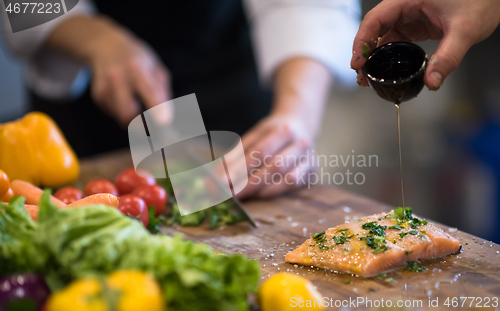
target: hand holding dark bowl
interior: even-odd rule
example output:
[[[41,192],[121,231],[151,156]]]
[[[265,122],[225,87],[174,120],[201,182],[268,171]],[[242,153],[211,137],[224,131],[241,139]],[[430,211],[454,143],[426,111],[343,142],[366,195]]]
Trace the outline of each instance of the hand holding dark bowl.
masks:
[[[415,44],[406,42],[392,42],[381,46],[372,51],[363,68],[363,73],[372,89],[382,98],[397,104],[411,99],[417,96],[423,88],[424,84],[423,78],[427,66],[428,60],[427,56],[424,50]]]

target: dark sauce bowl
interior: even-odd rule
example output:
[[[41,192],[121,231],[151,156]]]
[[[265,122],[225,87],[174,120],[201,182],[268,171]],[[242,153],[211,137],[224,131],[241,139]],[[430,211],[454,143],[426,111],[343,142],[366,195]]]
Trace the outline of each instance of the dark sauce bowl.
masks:
[[[424,84],[423,78],[428,62],[427,55],[423,49],[415,44],[407,42],[391,42],[374,49],[368,58],[363,68],[363,73],[372,89],[382,98],[397,104],[411,99],[417,96],[423,88]]]

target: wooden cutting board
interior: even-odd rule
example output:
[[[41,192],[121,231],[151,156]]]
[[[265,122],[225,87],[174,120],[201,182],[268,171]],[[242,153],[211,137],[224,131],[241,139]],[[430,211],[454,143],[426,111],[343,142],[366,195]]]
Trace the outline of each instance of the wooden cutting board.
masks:
[[[241,253],[251,258],[259,259],[263,272],[262,281],[275,273],[286,272],[297,274],[305,277],[313,282],[324,297],[328,297],[332,309],[339,309],[341,304],[349,310],[378,309],[377,304],[383,299],[386,307],[389,299],[394,306],[398,303],[408,304],[406,310],[437,310],[451,308],[469,310],[476,307],[481,310],[500,310],[500,245],[482,239],[461,231],[437,223],[437,225],[459,239],[462,244],[462,253],[426,262],[427,272],[412,272],[402,269],[389,273],[385,277],[367,279],[320,269],[289,264],[284,261],[285,254],[304,242],[310,236],[325,229],[372,214],[389,211],[392,207],[333,187],[315,186],[310,189],[304,188],[272,200],[243,202],[252,219],[257,220],[258,228],[253,228],[247,222],[211,230],[205,225],[198,227],[168,227],[161,229],[165,233],[171,235],[182,233],[189,239],[205,243],[222,252]],[[82,161],[80,182],[84,184],[94,178],[100,177],[112,180],[122,170],[132,166],[130,152],[118,152]],[[414,210],[418,216],[418,207]],[[354,305],[353,300],[360,303]]]

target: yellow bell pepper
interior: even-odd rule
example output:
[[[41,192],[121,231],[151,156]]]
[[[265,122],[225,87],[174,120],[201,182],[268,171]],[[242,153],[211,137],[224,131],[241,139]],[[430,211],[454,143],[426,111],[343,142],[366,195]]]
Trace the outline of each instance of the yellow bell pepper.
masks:
[[[108,287],[112,290],[121,294],[115,310],[120,311],[137,311],[141,310],[156,311],[161,311],[165,310],[166,301],[163,297],[160,287],[156,282],[153,277],[143,272],[130,270],[123,270],[112,273],[108,276],[107,281]]]
[[[130,270],[120,270],[111,274],[103,281],[93,278],[77,280],[72,283],[62,290],[51,295],[46,305],[46,311],[109,311],[113,310],[120,311],[164,311],[166,303],[159,286],[152,276],[140,271]]]
[[[71,311],[107,311],[107,306],[105,301],[100,294],[102,290],[100,282],[95,279],[84,279],[73,282],[64,289],[51,295],[46,305],[46,310],[49,311]]]
[[[324,306],[322,304],[322,297],[310,281],[300,276],[289,273],[280,273],[272,276],[261,285],[257,294],[257,299],[262,311],[290,311],[299,309],[303,309],[313,311],[319,311],[324,310]]]
[[[38,112],[27,113],[22,119],[0,125],[0,168],[7,173],[11,180],[19,179],[27,181],[37,186],[56,187],[69,183],[77,179],[79,172],[79,165],[78,160],[74,152],[68,144],[55,122],[48,115]]]

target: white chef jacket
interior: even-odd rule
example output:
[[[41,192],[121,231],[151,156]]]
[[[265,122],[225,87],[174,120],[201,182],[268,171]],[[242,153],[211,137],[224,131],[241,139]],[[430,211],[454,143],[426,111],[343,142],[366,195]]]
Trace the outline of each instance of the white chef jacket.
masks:
[[[295,57],[308,57],[318,60],[330,69],[337,82],[344,86],[351,86],[355,84],[356,75],[350,68],[350,61],[352,53],[352,42],[359,26],[360,18],[360,0],[243,0],[251,29],[258,68],[263,84],[270,84],[274,72],[286,60]],[[8,47],[17,56],[27,59],[28,63],[26,79],[31,90],[43,97],[56,100],[78,96],[85,90],[89,82],[90,72],[88,68],[68,56],[49,49],[43,45],[46,38],[59,23],[74,15],[91,15],[96,13],[91,0],[80,0],[74,8],[65,14],[49,22],[33,28],[13,33],[7,18],[4,2],[0,1],[2,8],[2,24]]]

